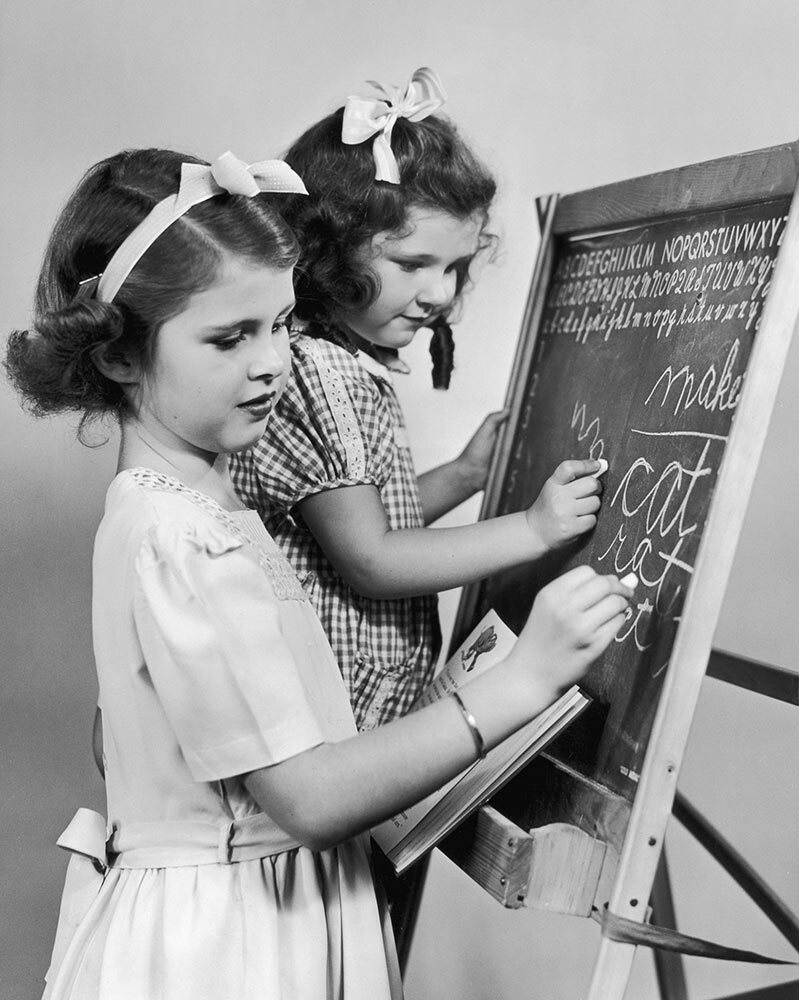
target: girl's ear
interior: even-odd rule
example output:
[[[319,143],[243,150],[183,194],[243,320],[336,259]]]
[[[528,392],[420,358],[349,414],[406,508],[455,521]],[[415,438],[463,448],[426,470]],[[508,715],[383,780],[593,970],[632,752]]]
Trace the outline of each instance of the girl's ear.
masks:
[[[109,344],[101,344],[91,349],[90,356],[96,368],[109,380],[121,385],[138,385],[142,376],[141,364],[138,358],[131,358],[114,343]]]

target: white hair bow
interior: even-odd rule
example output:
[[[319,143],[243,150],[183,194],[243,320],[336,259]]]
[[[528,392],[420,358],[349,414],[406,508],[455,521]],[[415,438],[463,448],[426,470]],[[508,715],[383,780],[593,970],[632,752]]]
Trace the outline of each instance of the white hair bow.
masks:
[[[248,165],[229,151],[220,156],[211,165],[182,163],[180,184],[177,193],[161,200],[120,245],[109,262],[98,282],[96,296],[100,301],[111,302],[130,273],[146,251],[165,230],[195,205],[225,193],[236,194],[252,197],[264,192],[308,194],[302,180],[288,164],[279,160],[267,160]]]
[[[395,184],[400,184],[399,170],[391,145],[391,134],[397,118],[402,117],[414,122],[422,120],[441,107],[446,100],[446,94],[436,73],[431,68],[423,67],[414,72],[403,94],[397,87],[383,85],[374,81],[366,81],[384,96],[384,100],[353,95],[348,97],[345,104],[342,128],[342,141],[346,144],[359,144],[374,136],[373,153],[376,166],[375,179]]]

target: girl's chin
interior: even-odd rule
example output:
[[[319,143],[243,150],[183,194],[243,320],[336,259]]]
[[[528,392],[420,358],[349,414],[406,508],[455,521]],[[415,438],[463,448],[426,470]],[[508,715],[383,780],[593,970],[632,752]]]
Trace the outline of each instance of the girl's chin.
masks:
[[[405,335],[400,338],[397,338],[394,346],[397,348],[401,348],[410,345],[415,338],[420,329],[422,329],[419,325],[410,330]]]
[[[367,352],[372,348],[394,350],[408,346],[422,327],[421,324],[414,324],[402,318],[397,318],[378,330],[373,331],[366,335],[350,330],[349,339],[357,349]]]
[[[377,338],[373,341],[374,345],[380,348],[397,350],[410,345],[421,328],[421,325],[411,325],[406,322],[401,325],[399,324],[395,328],[386,331],[384,336]]]
[[[231,448],[228,453],[236,453],[244,451],[254,446],[259,442],[265,431],[269,421],[266,419],[253,426],[253,431],[252,435],[242,442]]]
[[[265,418],[263,420],[250,424],[246,433],[227,436],[218,449],[218,453],[225,454],[234,454],[242,452],[252,447],[257,444],[265,432],[269,419]]]

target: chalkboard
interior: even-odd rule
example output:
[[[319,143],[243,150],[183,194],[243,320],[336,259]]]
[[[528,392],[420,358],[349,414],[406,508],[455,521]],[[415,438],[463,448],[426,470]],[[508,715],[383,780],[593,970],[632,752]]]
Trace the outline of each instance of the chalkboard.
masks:
[[[542,237],[507,397],[510,416],[489,477],[481,518],[526,508],[559,462],[568,457],[605,458],[609,463],[597,526],[587,539],[539,563],[507,571],[464,588],[452,640],[458,644],[490,606],[515,630],[520,629],[539,589],[557,574],[584,562],[601,572],[636,573],[640,580],[628,619],[609,649],[592,667],[583,683],[595,704],[543,755],[499,793],[443,850],[505,905],[525,905],[585,916],[606,912],[634,921],[644,921],[712,639],[787,350],[799,316],[799,143],[792,143],[537,201]],[[588,1000],[622,998],[635,946],[603,937]]]
[[[640,774],[661,686],[766,296],[787,220],[790,199],[782,199],[614,230],[555,239],[553,272],[545,298],[532,361],[513,428],[508,461],[495,514],[526,508],[563,457],[606,458],[609,464],[597,527],[585,543],[537,566],[526,566],[485,581],[479,589],[476,618],[492,606],[516,632],[522,627],[538,588],[570,566],[588,562],[600,572],[636,573],[640,580],[630,617],[605,656],[593,667],[583,685],[595,700],[590,717],[552,753],[631,801]]]

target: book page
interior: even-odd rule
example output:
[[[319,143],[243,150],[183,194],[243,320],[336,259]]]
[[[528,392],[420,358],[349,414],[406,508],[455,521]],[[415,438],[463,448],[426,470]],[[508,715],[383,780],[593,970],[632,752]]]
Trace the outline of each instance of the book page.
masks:
[[[472,679],[482,674],[508,655],[516,642],[516,635],[504,623],[493,610],[489,610],[416,701],[414,708],[422,707],[450,694]]]

